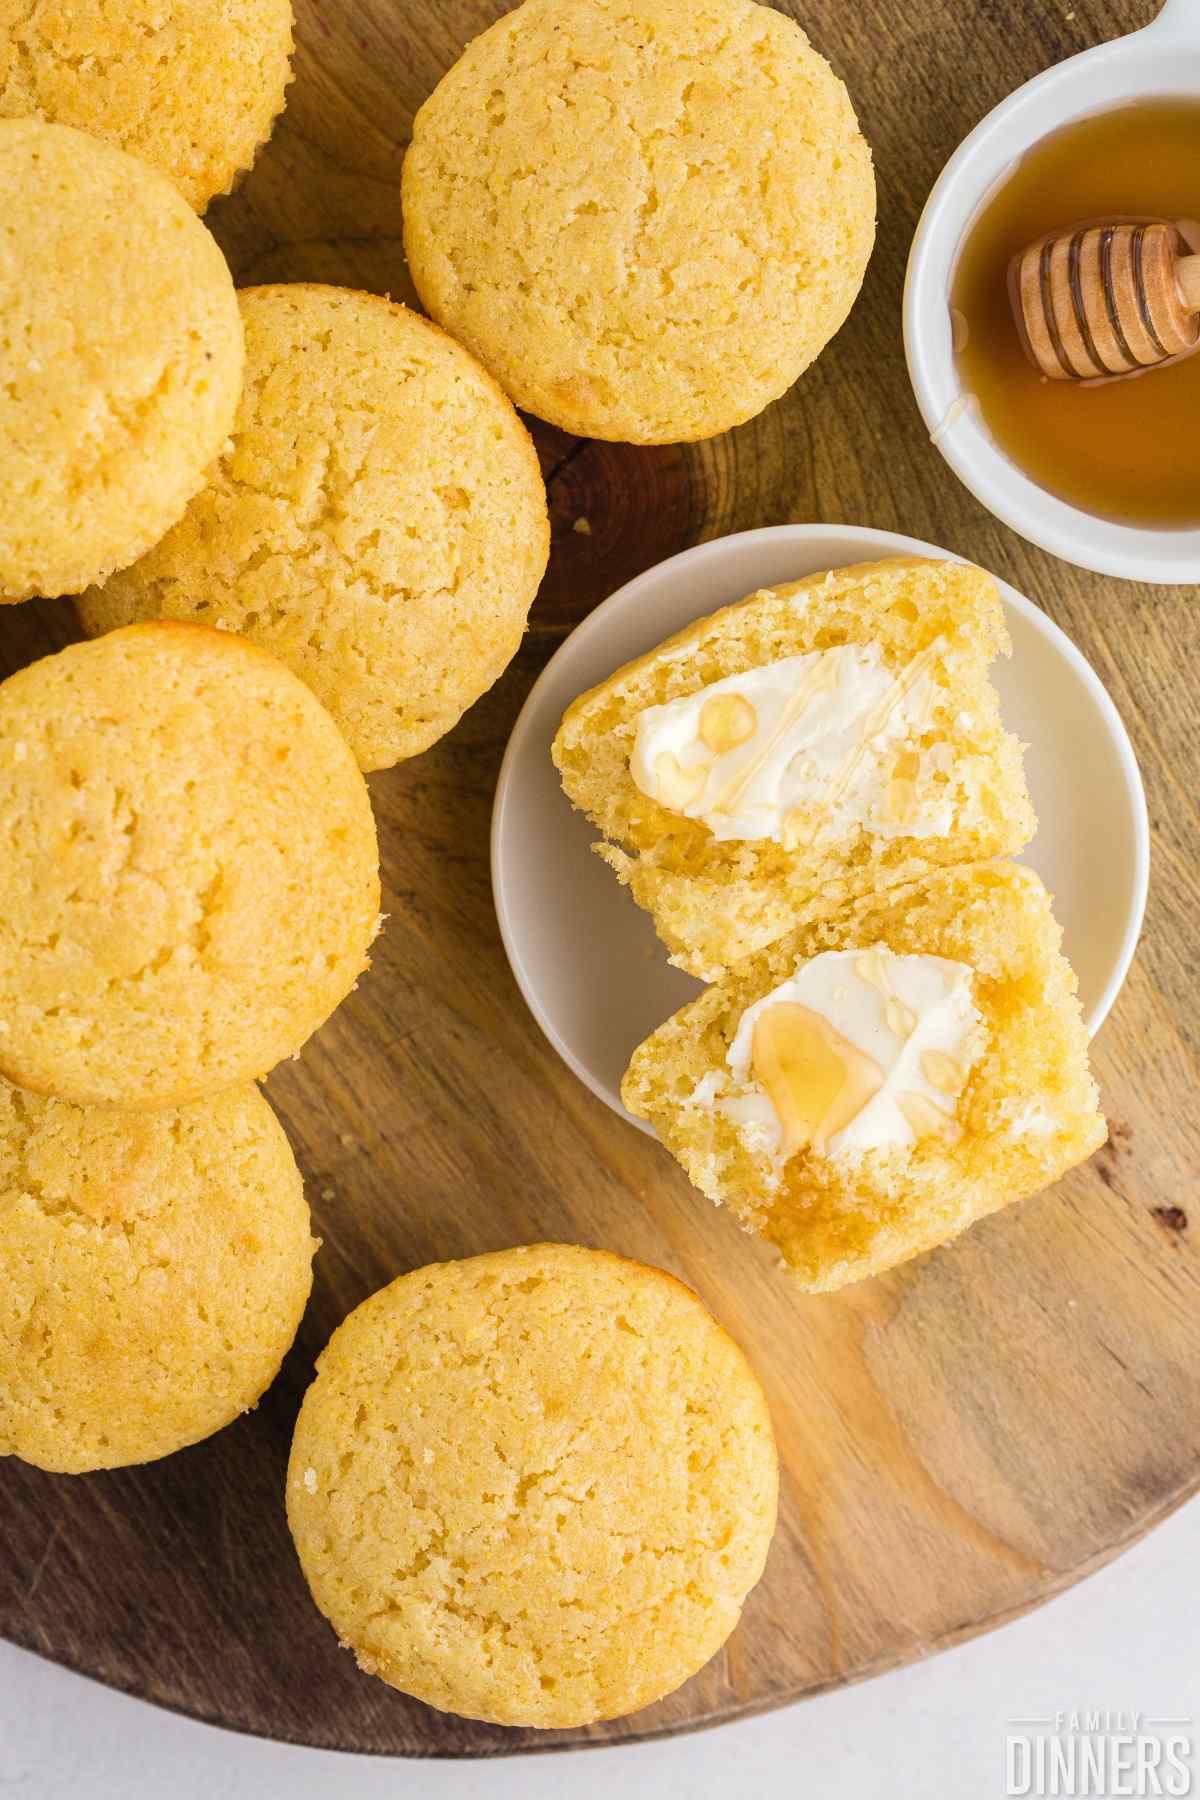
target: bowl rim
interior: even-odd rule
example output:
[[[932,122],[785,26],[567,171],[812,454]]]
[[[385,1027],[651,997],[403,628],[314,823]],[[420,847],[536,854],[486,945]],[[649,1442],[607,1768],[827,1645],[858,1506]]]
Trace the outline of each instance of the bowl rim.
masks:
[[[1186,90],[1189,76],[1180,72],[1180,59],[1190,52],[1200,63],[1200,35],[1183,35],[1169,7],[1151,24],[1122,38],[1093,46],[1034,76],[997,105],[962,140],[935,181],[918,220],[908,257],[902,307],[904,349],[910,382],[931,441],[960,480],[991,513],[1036,546],[1071,563],[1104,575],[1159,584],[1200,583],[1200,528],[1162,529],[1128,526],[1082,510],[1042,488],[999,449],[964,408],[956,417],[955,408],[961,397],[950,340],[948,294],[963,234],[985,199],[1047,127],[1029,130],[1029,118],[1051,90],[1063,92],[1061,124],[1144,97]],[[1105,83],[1119,63],[1123,79],[1114,92]]]
[[[562,1060],[597,1098],[645,1133],[651,1128],[613,1103],[613,1097],[562,1036],[546,1010],[524,960],[503,871],[508,806],[513,773],[535,723],[541,695],[569,645],[577,652],[602,630],[612,612],[632,605],[641,591],[669,570],[680,574],[698,562],[731,552],[728,546],[770,540],[805,546],[835,534],[855,540],[856,556],[832,567],[894,555],[916,555],[963,563],[973,560],[932,543],[880,528],[825,522],[809,522],[760,527],[707,540],[670,556],[630,579],[602,601],[563,639],[533,683],[510,732],[498,774],[490,825],[489,864],[494,907],[506,957],[522,996],[540,1030]],[[1092,698],[1119,759],[1133,831],[1132,899],[1118,953],[1103,991],[1084,1018],[1090,1039],[1099,1031],[1125,981],[1142,929],[1149,887],[1150,853],[1149,819],[1144,787],[1133,747],[1116,705],[1091,664],[1067,634],[1041,608],[995,575],[1002,597],[1064,660]]]

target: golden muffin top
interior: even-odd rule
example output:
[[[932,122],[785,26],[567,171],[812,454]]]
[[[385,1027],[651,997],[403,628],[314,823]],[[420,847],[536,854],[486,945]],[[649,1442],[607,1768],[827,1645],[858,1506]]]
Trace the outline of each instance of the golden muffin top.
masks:
[[[0,1073],[19,1085],[76,1101],[141,1106],[173,1105],[262,1075],[298,1048],[348,992],[365,966],[379,905],[377,846],[367,790],[343,737],[311,692],[278,661],[242,638],[194,625],[137,625],[41,660],[0,684],[0,810],[6,853],[0,865]]]
[[[243,333],[231,276],[214,240],[167,178],[100,140],[61,125],[0,118],[0,582],[0,599],[75,592],[140,555],[178,518],[225,442],[234,417],[242,379]]]
[[[792,19],[750,0],[527,0],[471,43],[416,116],[403,174],[405,248],[415,284],[429,313],[477,354],[518,404],[570,432],[635,443],[702,439],[754,416],[797,378],[841,324],[860,286],[875,231],[872,162],[844,87]]]
[[[237,173],[249,167],[283,105],[292,48],[292,0],[119,0],[5,0],[0,0],[0,117],[32,116],[94,132],[170,177],[197,212],[215,195],[228,191]]]
[[[549,551],[545,490],[533,444],[510,403],[470,355],[421,316],[373,295],[323,285],[293,284],[245,290],[240,296],[247,343],[246,382],[231,445],[177,526],[142,560],[84,597],[79,611],[91,634],[144,617],[199,618],[243,633],[275,652],[329,706],[365,770],[386,767],[429,747],[502,672],[518,647]]]
[[[663,1272],[607,1253],[561,1245],[539,1245],[428,1267],[400,1278],[358,1307],[333,1336],[300,1413],[288,1471],[288,1517],[314,1598],[365,1670],[434,1706],[501,1723],[562,1727],[625,1714],[673,1690],[713,1655],[736,1623],[743,1601],[761,1573],[775,1518],[778,1463],[765,1399],[743,1356],[690,1289]]]
[[[314,1248],[300,1176],[286,1139],[267,1102],[250,1086],[185,1108],[132,1117],[106,1108],[79,1107],[0,1086],[0,1456],[12,1453],[46,1470],[75,1473],[156,1459],[209,1435],[252,1406],[277,1372],[308,1300]]]

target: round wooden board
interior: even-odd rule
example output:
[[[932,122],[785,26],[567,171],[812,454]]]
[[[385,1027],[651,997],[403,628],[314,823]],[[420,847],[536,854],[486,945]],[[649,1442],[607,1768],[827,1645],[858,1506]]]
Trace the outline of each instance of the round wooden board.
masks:
[[[991,520],[950,475],[923,433],[904,373],[898,316],[905,255],[918,210],[943,160],[978,117],[1020,81],[1064,55],[1148,21],[1153,0],[1074,0],[1074,7],[1016,8],[983,0],[810,0],[802,21],[848,82],[878,160],[880,234],[861,300],[837,340],[791,394],[751,425],[704,446],[639,450],[578,441],[535,426],[551,495],[555,555],[523,651],[500,685],[431,753],[370,781],[380,826],[388,923],[368,979],[303,1054],[268,1083],[301,1161],[323,1245],[305,1326],[282,1376],[257,1412],[207,1443],[156,1465],[70,1481],[7,1462],[0,1473],[0,1632],[78,1670],[203,1719],[306,1744],[419,1755],[472,1755],[667,1734],[772,1706],[927,1653],[1016,1615],[1103,1563],[1200,1486],[1200,1223],[1193,1189],[1200,1153],[1196,923],[1200,910],[1200,704],[1192,595],[1089,578],[1041,555]],[[1108,1148],[1050,1194],[979,1225],[956,1247],[839,1297],[795,1295],[767,1254],[691,1189],[664,1151],[605,1112],[540,1039],[504,963],[487,875],[489,804],[505,739],[538,668],[588,608],[635,572],[702,537],[803,518],[847,520],[910,532],[970,555],[1039,600],[1091,657],[1131,729],[1147,783],[1155,842],[1151,908],[1132,976],[1094,1051],[1113,1134]],[[766,1573],[726,1651],[679,1693],[636,1717],[580,1733],[512,1732],[434,1713],[358,1673],[309,1602],[283,1521],[282,1482],[291,1424],[315,1356],[346,1311],[397,1273],[426,1262],[538,1239],[580,1240],[661,1264],[691,1282],[744,1345],[768,1388],[783,1461],[782,1515]],[[210,214],[240,283],[303,277],[408,293],[399,237],[398,170],[413,111],[467,40],[503,8],[490,0],[300,0],[295,84],[273,141],[240,191]],[[0,642],[6,672],[75,636],[69,605],[45,603],[4,611]]]

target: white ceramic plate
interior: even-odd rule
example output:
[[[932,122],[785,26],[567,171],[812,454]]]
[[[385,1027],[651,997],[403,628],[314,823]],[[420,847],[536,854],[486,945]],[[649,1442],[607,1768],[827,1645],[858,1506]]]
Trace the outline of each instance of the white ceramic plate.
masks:
[[[492,823],[491,860],[494,898],[504,945],[519,986],[539,1025],[562,1058],[599,1098],[625,1118],[618,1087],[633,1048],[701,986],[669,964],[649,919],[589,848],[598,834],[564,797],[549,749],[564,710],[576,696],[690,622],[755,590],[827,568],[903,553],[961,560],[934,546],[880,530],[815,524],[771,527],[708,542],[675,556],[633,580],[604,602],[563,642],[532,690],[513,730],[499,776]],[[1124,725],[1098,677],[1064,633],[1032,603],[1000,582],[1015,654],[993,670],[1006,724],[1028,744],[1026,771],[1040,829],[1026,856],[1052,890],[1091,1034],[1099,1028],[1121,987],[1140,931],[1148,883],[1148,820],[1140,775]]]

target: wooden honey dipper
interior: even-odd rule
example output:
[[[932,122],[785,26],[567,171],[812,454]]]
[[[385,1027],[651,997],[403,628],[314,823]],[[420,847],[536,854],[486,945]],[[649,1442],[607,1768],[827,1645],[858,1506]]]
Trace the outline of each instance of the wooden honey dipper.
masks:
[[[1200,260],[1173,224],[1157,223],[1095,225],[1038,240],[1015,258],[1010,273],[1011,297],[1026,353],[1044,376],[1058,380],[1086,380],[1132,374],[1194,349],[1200,341]]]

